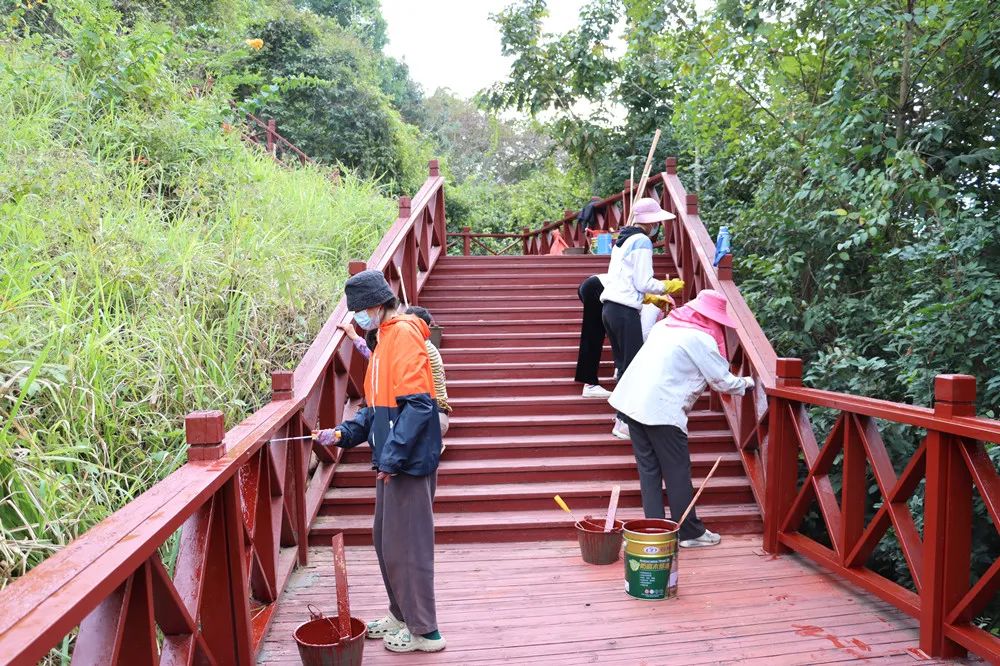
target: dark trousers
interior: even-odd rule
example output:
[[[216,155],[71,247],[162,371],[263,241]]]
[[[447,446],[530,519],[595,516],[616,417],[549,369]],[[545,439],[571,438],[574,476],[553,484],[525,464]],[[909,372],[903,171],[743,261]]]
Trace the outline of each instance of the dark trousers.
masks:
[[[693,497],[691,474],[691,464],[687,434],[677,427],[668,425],[648,426],[626,417],[633,448],[639,471],[641,495],[645,518],[665,518],[663,490],[665,480],[672,521],[678,521]],[[702,535],[706,529],[694,508],[680,529],[679,540],[696,539]]]
[[[614,361],[620,378],[638,352],[643,343],[641,322],[639,310],[613,302],[603,303],[602,320],[611,344]]]
[[[578,290],[578,295],[583,305],[583,313],[575,380],[588,385],[596,385],[599,381],[598,375],[600,361],[606,333],[602,319],[603,305],[599,298],[605,289],[597,275],[588,278],[581,284]]]
[[[438,630],[434,589],[434,530],[432,506],[436,488],[436,474],[418,477],[401,473],[391,478],[388,484],[376,480],[376,495],[373,540],[392,615],[406,624],[412,634],[420,636]]]

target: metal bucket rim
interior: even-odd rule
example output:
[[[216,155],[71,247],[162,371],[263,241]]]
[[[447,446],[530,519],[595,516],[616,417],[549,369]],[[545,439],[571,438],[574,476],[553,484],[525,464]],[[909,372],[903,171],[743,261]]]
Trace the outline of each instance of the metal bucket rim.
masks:
[[[336,623],[336,618],[323,616],[308,620],[298,625],[293,632],[293,637],[298,644],[306,647],[315,648],[333,647],[339,645],[345,645],[364,637],[367,633],[367,624],[359,618],[351,616],[352,636],[345,638],[341,636],[339,628]],[[308,624],[322,621],[328,622],[337,636],[337,640],[332,643],[313,643],[304,640],[299,637],[299,631]],[[361,629],[359,633],[354,632],[354,628],[356,624],[360,625]]]
[[[679,530],[679,525],[672,521],[664,519],[638,519],[625,522],[623,528],[625,539],[636,540],[653,536],[660,536],[669,537],[676,534]],[[663,529],[656,531],[635,531],[639,526],[635,523],[659,523]],[[650,525],[644,529],[656,529],[655,525]],[[633,529],[629,529],[629,525],[634,525]],[[667,526],[673,526],[672,528]]]

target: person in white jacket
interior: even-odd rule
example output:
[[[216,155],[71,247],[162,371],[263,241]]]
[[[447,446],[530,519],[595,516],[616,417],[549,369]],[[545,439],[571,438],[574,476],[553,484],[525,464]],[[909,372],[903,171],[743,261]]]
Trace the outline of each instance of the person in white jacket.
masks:
[[[623,375],[643,344],[642,327],[640,314],[645,294],[666,294],[664,282],[653,277],[653,240],[657,237],[662,222],[676,217],[661,208],[653,198],[640,198],[634,202],[632,225],[622,228],[611,254],[607,276],[601,298],[603,304],[602,319],[610,341],[615,364],[619,378]],[[624,440],[629,438],[627,425],[623,423],[620,414],[611,433]]]
[[[618,383],[609,401],[627,423],[638,467],[643,508],[646,518],[664,518],[663,489],[665,480],[672,520],[678,521],[692,498],[691,461],[688,446],[687,415],[707,385],[719,392],[740,396],[754,385],[752,378],[735,376],[730,373],[725,347],[725,326],[734,327],[735,323],[727,313],[725,296],[715,290],[703,290],[688,304],[671,312],[666,319],[653,326],[648,339]],[[707,530],[694,509],[680,528],[679,545],[683,547],[711,546],[721,542],[721,536]]]

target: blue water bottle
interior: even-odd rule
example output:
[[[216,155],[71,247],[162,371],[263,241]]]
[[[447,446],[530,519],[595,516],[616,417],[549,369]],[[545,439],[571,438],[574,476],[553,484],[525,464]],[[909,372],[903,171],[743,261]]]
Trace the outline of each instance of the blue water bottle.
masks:
[[[717,237],[715,255],[713,263],[714,266],[718,266],[723,256],[731,253],[731,238],[728,226],[724,225],[720,227]]]

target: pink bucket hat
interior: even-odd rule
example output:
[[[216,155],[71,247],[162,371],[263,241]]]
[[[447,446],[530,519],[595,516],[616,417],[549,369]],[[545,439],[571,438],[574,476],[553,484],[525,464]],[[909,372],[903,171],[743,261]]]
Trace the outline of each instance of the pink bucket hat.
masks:
[[[675,215],[662,209],[654,199],[647,197],[635,200],[633,207],[633,224],[653,224],[659,222],[675,219]]]
[[[706,289],[699,292],[695,299],[686,304],[688,307],[702,315],[724,326],[735,328],[736,324],[735,320],[730,317],[727,312],[727,302],[723,294],[715,290],[710,289]]]

